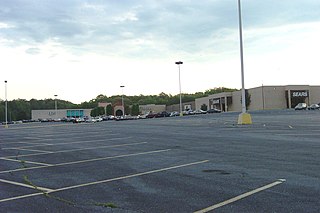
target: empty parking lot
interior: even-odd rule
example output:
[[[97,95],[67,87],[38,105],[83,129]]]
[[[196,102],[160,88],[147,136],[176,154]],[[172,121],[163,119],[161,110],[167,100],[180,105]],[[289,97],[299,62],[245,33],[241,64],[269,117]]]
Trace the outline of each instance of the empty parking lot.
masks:
[[[49,123],[40,123],[13,125],[6,129],[0,128],[0,144],[1,148],[0,163],[0,204],[2,212],[187,212],[319,212],[320,181],[320,160],[319,156],[320,144],[320,111],[298,111],[285,110],[278,111],[252,112],[253,125],[245,126],[236,126],[237,114],[233,113],[125,121],[111,121],[89,124]]]

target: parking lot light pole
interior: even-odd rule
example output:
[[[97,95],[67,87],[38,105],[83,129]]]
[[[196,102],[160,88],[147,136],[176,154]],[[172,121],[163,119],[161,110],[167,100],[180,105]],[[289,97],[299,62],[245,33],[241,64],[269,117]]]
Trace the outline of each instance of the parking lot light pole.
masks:
[[[181,79],[180,75],[181,77],[180,72],[180,65],[184,64],[183,63],[182,61],[179,61],[174,63],[178,65],[179,73],[179,86],[180,100],[180,116],[183,116],[182,109],[182,103],[181,88]]]
[[[123,114],[123,118],[125,116],[125,112],[124,103],[124,99],[123,88],[126,86],[121,85],[120,88],[122,88],[122,100]]]
[[[58,120],[57,109],[57,95],[53,95],[55,96],[55,116]]]
[[[5,85],[5,128],[8,128],[8,112],[7,97],[7,80],[4,81]]]
[[[251,115],[246,112],[246,99],[245,95],[244,76],[244,71],[243,52],[243,47],[242,28],[242,24],[241,9],[241,5],[240,0],[238,0],[238,6],[239,24],[239,28],[240,46],[240,51],[241,69],[241,73],[242,91],[242,113],[239,115],[238,120],[238,124],[252,124]]]

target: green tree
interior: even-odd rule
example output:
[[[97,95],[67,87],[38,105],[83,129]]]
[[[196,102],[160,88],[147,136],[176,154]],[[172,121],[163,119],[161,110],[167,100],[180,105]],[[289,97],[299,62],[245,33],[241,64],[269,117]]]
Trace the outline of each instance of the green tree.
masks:
[[[210,89],[205,91],[204,95],[206,96],[208,95],[220,93],[225,92],[230,92],[237,91],[237,89],[226,88],[224,87],[215,87],[217,88]]]
[[[104,115],[105,111],[104,107],[94,107],[96,108],[92,109],[90,114],[92,117],[101,116],[99,115]]]
[[[133,104],[135,105],[132,105],[131,111],[131,115],[135,116],[139,115],[139,105],[137,104]]]
[[[106,111],[107,115],[112,115],[113,114],[113,110],[112,105],[108,105],[106,108]]]

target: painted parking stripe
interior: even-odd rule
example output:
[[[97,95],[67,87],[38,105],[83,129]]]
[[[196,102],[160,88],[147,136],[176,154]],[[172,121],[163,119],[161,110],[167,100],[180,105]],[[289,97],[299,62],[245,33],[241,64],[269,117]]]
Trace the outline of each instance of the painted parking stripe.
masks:
[[[72,126],[74,125],[66,124],[58,124],[54,125],[50,125],[38,126],[40,125],[36,126],[26,126],[12,127],[12,125],[9,129],[8,127],[7,130],[13,130],[26,129],[30,129],[43,128],[52,127],[67,126]]]
[[[160,150],[145,152],[129,154],[120,155],[116,156],[107,157],[91,159],[83,160],[79,161],[69,162],[57,164],[53,165],[55,166],[60,166],[74,164],[84,163],[89,162],[105,160],[119,158],[134,156],[149,154],[152,154],[157,153],[170,151],[172,149],[163,149],[165,150]]]
[[[3,158],[0,160],[4,160],[17,162],[22,163],[22,162],[25,163],[39,165],[48,166],[52,166],[52,164],[43,163],[39,162],[29,161],[21,160],[13,159]]]
[[[0,178],[0,182],[6,183],[10,184],[24,187],[31,188],[35,189],[35,187],[27,184],[17,182],[1,179]],[[48,188],[40,187],[37,186],[36,189],[38,189],[42,191],[49,192],[54,190]]]
[[[33,144],[42,145],[51,145],[49,143],[45,143],[33,142],[23,142],[19,141],[17,142],[8,142],[2,143],[2,145],[6,145],[10,144],[8,145],[15,144],[26,144],[35,145]]]
[[[253,190],[240,195],[230,199],[214,205],[201,210],[196,211],[193,213],[205,213],[216,209],[229,204],[237,201],[252,195],[265,190],[273,187],[280,184],[284,183],[287,180],[283,179],[278,179],[278,180],[274,182],[256,189]]]
[[[176,169],[189,166],[205,163],[209,161],[210,160],[202,160],[204,161],[193,162],[191,163],[174,166],[169,167],[160,169],[143,172],[125,176],[109,179],[93,182],[71,186],[58,189],[51,191],[54,192],[64,191],[66,190],[78,188],[88,186],[93,185],[110,182],[120,180],[136,177],[150,174],[157,173],[170,170]]]
[[[44,153],[44,154],[48,153],[52,153],[52,151],[48,151],[38,150],[33,149],[21,148],[16,148],[15,150],[27,151],[36,152]]]
[[[69,190],[72,189],[84,187],[94,185],[105,183],[122,180],[151,174],[167,171],[180,168],[196,165],[206,163],[210,161],[208,160],[202,160],[204,161],[199,161],[185,164],[168,167],[165,168],[148,171],[125,176],[122,176],[114,178],[104,180],[82,184],[66,187],[65,187],[58,189],[54,189],[50,191],[47,191],[48,194],[51,193]],[[32,193],[34,194],[29,194],[21,196],[13,197],[0,200],[0,203],[3,202],[21,199],[24,198],[41,195],[44,193]]]
[[[79,141],[69,142],[58,143],[52,144],[48,144],[47,146],[54,146],[59,145],[72,144],[89,143],[104,141],[109,141],[120,140],[129,139],[133,137],[121,137],[119,138],[102,139],[96,140]],[[29,148],[38,147],[46,146],[46,145],[39,144],[37,145],[27,146],[17,147],[1,148],[4,150],[8,150],[15,149],[13,150],[20,149],[25,149]]]
[[[7,158],[25,157],[32,156],[44,155],[60,153],[72,152],[77,151],[90,150],[94,149],[109,148],[119,147],[126,146],[132,146],[136,145],[145,144],[149,142],[140,142],[138,143],[121,144],[115,145],[110,145],[94,147],[84,148],[74,149],[58,151],[47,153],[36,153],[32,154],[18,155],[12,156],[0,157],[0,159]]]
[[[91,159],[79,161],[69,162],[57,164],[48,165],[44,166],[40,166],[23,168],[16,169],[12,170],[0,171],[0,174],[5,173],[9,173],[21,171],[38,169],[43,168],[54,167],[68,165],[76,164],[81,163],[97,161],[112,159],[119,158],[134,156],[136,156],[148,154],[152,154],[157,153],[170,151],[172,149],[167,149],[163,150],[160,150],[145,152],[129,154],[114,156],[107,157],[101,158]]]

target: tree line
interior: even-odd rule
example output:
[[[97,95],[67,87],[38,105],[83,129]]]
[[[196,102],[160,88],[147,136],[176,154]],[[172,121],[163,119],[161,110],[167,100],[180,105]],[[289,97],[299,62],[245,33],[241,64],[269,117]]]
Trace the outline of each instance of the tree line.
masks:
[[[47,99],[41,100],[33,99],[29,100],[21,99],[17,99],[8,101],[8,121],[27,120],[31,119],[31,110],[46,110],[55,108],[55,99]],[[162,92],[158,95],[151,95],[123,96],[126,108],[128,110],[130,105],[134,115],[139,111],[139,105],[154,104],[164,105],[168,105],[179,104],[180,97],[179,94],[175,95],[167,94]],[[95,98],[89,101],[79,104],[75,104],[69,101],[57,99],[58,109],[91,109],[96,110],[98,114],[102,114],[102,109],[97,107],[99,102],[107,102],[113,104],[121,104],[122,99],[122,95],[117,95],[109,97],[101,94]],[[204,97],[209,95],[224,92],[230,92],[238,90],[236,89],[227,88],[221,87],[217,87],[219,88],[210,89],[203,92],[199,92],[192,94],[188,94],[186,93],[182,94],[182,98],[183,102],[188,102],[193,101],[198,98]],[[0,121],[5,121],[5,101],[0,99]],[[107,108],[107,114],[112,114],[112,110],[111,106]]]

